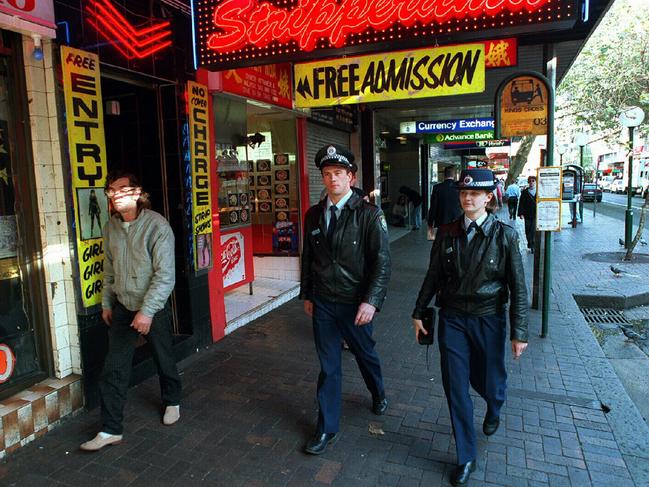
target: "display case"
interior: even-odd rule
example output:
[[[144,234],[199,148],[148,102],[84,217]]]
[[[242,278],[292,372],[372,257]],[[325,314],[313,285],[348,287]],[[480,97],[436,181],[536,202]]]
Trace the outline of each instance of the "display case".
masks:
[[[249,181],[249,167],[247,161],[240,161],[233,146],[217,144],[218,201],[221,229],[226,230],[236,227],[251,225],[251,207]]]

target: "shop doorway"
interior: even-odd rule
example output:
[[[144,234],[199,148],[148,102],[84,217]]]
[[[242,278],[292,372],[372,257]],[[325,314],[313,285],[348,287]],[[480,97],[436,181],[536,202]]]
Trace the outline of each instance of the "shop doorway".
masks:
[[[171,222],[176,238],[177,247],[182,241],[182,228],[176,228],[170,210],[173,204],[170,200],[170,190],[166,175],[168,162],[164,128],[162,118],[165,105],[175,106],[174,89],[165,89],[156,83],[127,78],[122,75],[104,71],[102,78],[102,97],[104,101],[104,125],[108,166],[108,171],[120,169],[135,174],[149,194],[153,210],[161,214]],[[174,290],[170,299],[173,319],[173,330],[175,335],[191,335],[191,326],[179,319],[177,298]],[[177,257],[183,253],[176,252]],[[175,164],[175,159],[169,163]]]

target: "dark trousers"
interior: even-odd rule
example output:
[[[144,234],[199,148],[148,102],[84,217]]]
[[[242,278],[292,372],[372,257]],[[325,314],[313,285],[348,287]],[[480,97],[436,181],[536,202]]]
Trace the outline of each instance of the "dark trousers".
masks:
[[[516,218],[518,202],[518,198],[516,197],[512,197],[510,196],[507,201],[509,213],[509,218],[515,220]]]
[[[123,434],[123,411],[130,379],[135,348],[140,334],[130,326],[136,314],[117,302],[112,311],[112,323],[109,328],[109,346],[100,381],[100,391],[102,431],[112,434]],[[180,404],[181,382],[177,371],[173,348],[170,311],[168,303],[164,309],[154,315],[149,334],[145,336],[151,347],[152,355],[158,371],[163,405],[167,406]]]
[[[527,217],[524,217],[525,225],[525,232],[527,241],[527,245],[528,249],[533,249],[535,240],[535,217],[531,218]]]
[[[343,337],[354,355],[365,383],[373,398],[384,398],[384,388],[379,357],[374,349],[375,343],[372,337],[372,322],[362,326],[353,324],[359,305],[335,303],[315,298],[314,301],[313,324],[315,344],[321,367],[318,380],[317,395],[319,409],[317,429],[319,433],[335,433],[339,431],[342,397],[342,379],[341,346]]]
[[[491,418],[499,417],[501,408],[505,400],[507,374],[504,361],[505,352],[506,322],[504,314],[484,317],[458,315],[441,310],[439,317],[439,347],[441,355],[442,380],[447,400],[456,443],[457,464],[463,464],[476,458],[476,435],[473,420],[473,403],[469,393],[469,385],[487,402],[487,415]]]

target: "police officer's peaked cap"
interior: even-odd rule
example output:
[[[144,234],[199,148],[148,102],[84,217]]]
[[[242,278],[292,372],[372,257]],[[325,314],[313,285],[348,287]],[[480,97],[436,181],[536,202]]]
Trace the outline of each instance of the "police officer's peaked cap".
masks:
[[[341,166],[353,172],[357,172],[357,166],[354,162],[354,156],[351,151],[337,144],[330,144],[321,148],[316,154],[314,162],[317,168],[321,170],[325,167],[331,165],[336,165]]]
[[[493,172],[489,169],[478,168],[474,169],[466,169],[462,171],[456,187],[460,190],[482,190],[493,191],[496,187],[496,183]]]

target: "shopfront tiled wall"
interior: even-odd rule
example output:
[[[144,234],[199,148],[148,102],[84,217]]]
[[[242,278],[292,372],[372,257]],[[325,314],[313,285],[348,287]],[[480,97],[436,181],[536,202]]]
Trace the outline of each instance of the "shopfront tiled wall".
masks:
[[[59,378],[81,373],[80,352],[76,316],[75,293],[73,283],[66,208],[67,198],[64,187],[64,177],[60,143],[59,122],[62,118],[58,112],[55,94],[55,77],[52,62],[53,54],[50,41],[43,40],[44,57],[42,61],[35,60],[29,55],[34,49],[32,37],[23,36],[24,63],[29,111],[34,169],[39,210],[39,219],[45,280],[55,376]]]

